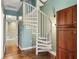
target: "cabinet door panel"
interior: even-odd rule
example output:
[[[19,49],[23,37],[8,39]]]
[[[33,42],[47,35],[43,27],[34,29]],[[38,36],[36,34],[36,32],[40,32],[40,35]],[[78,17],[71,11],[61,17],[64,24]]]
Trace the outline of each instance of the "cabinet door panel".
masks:
[[[73,17],[72,19],[73,15],[73,11],[72,7],[65,9],[65,14],[66,14],[65,18],[66,16],[66,20],[65,24],[69,24],[69,25],[73,23],[72,21]]]
[[[61,12],[60,10],[57,14],[57,26],[62,25],[66,24],[64,23],[65,21],[65,13],[63,9]]]
[[[57,32],[58,44],[57,42],[58,47],[65,48],[65,42],[64,37],[64,33],[63,29],[59,28],[58,28]]]
[[[74,45],[74,49],[77,53],[77,30],[75,28],[73,31],[73,42],[74,40],[73,45],[74,43],[73,47]]]
[[[73,32],[73,28],[58,28],[57,33],[58,44],[57,42],[58,47],[59,47],[72,51],[74,51],[75,47],[74,49],[74,45]]]
[[[77,26],[77,6],[75,6],[77,5],[73,6],[73,23],[76,28]]]
[[[69,56],[68,52],[63,49],[59,48],[58,51],[58,59],[69,59]]]
[[[75,57],[74,53],[69,53],[69,59],[75,59]]]
[[[65,45],[65,49],[72,51],[74,51],[74,44],[73,33],[73,29],[66,28],[68,29],[64,29],[64,35]]]
[[[75,57],[74,53],[61,48],[58,49],[58,54],[56,55],[58,55],[57,59],[75,59]]]

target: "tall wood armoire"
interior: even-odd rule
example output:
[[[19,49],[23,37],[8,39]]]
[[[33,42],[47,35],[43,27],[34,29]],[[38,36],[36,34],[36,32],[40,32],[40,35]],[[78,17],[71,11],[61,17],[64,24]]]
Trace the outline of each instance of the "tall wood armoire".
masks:
[[[57,32],[57,59],[77,59],[77,5],[75,5],[64,9],[57,12],[57,26],[56,24]]]

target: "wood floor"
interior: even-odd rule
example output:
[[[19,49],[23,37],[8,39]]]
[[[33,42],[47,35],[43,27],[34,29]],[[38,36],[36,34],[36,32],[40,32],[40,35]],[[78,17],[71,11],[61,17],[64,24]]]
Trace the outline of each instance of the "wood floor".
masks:
[[[33,49],[26,51],[22,51],[18,48],[17,47],[14,42],[11,42],[11,41],[7,43],[6,46],[6,51],[5,55],[3,59],[53,59],[53,56],[52,58],[48,52],[39,53],[39,55],[37,57],[35,54],[35,49]]]

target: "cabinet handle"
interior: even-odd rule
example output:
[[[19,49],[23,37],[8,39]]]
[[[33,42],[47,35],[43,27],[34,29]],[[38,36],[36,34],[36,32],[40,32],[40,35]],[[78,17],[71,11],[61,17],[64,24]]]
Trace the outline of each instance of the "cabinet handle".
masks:
[[[77,23],[74,19],[73,23]]]
[[[75,32],[74,30],[74,34],[77,34],[76,30]]]

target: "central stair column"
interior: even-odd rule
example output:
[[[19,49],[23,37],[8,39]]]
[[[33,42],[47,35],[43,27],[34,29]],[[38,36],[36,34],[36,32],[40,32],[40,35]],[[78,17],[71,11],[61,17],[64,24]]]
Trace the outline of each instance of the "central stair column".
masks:
[[[25,16],[26,18],[25,13],[25,3],[26,2],[22,1],[23,9],[22,13],[23,12],[22,16],[23,14],[22,21],[25,20]]]
[[[38,32],[38,28],[37,26],[37,30],[36,34],[37,32],[36,37],[36,55],[38,55],[38,34],[39,36]],[[38,0],[36,0],[36,4],[37,12],[37,22],[38,20],[38,8],[39,10],[38,4]],[[38,25],[38,22],[37,23]]]

